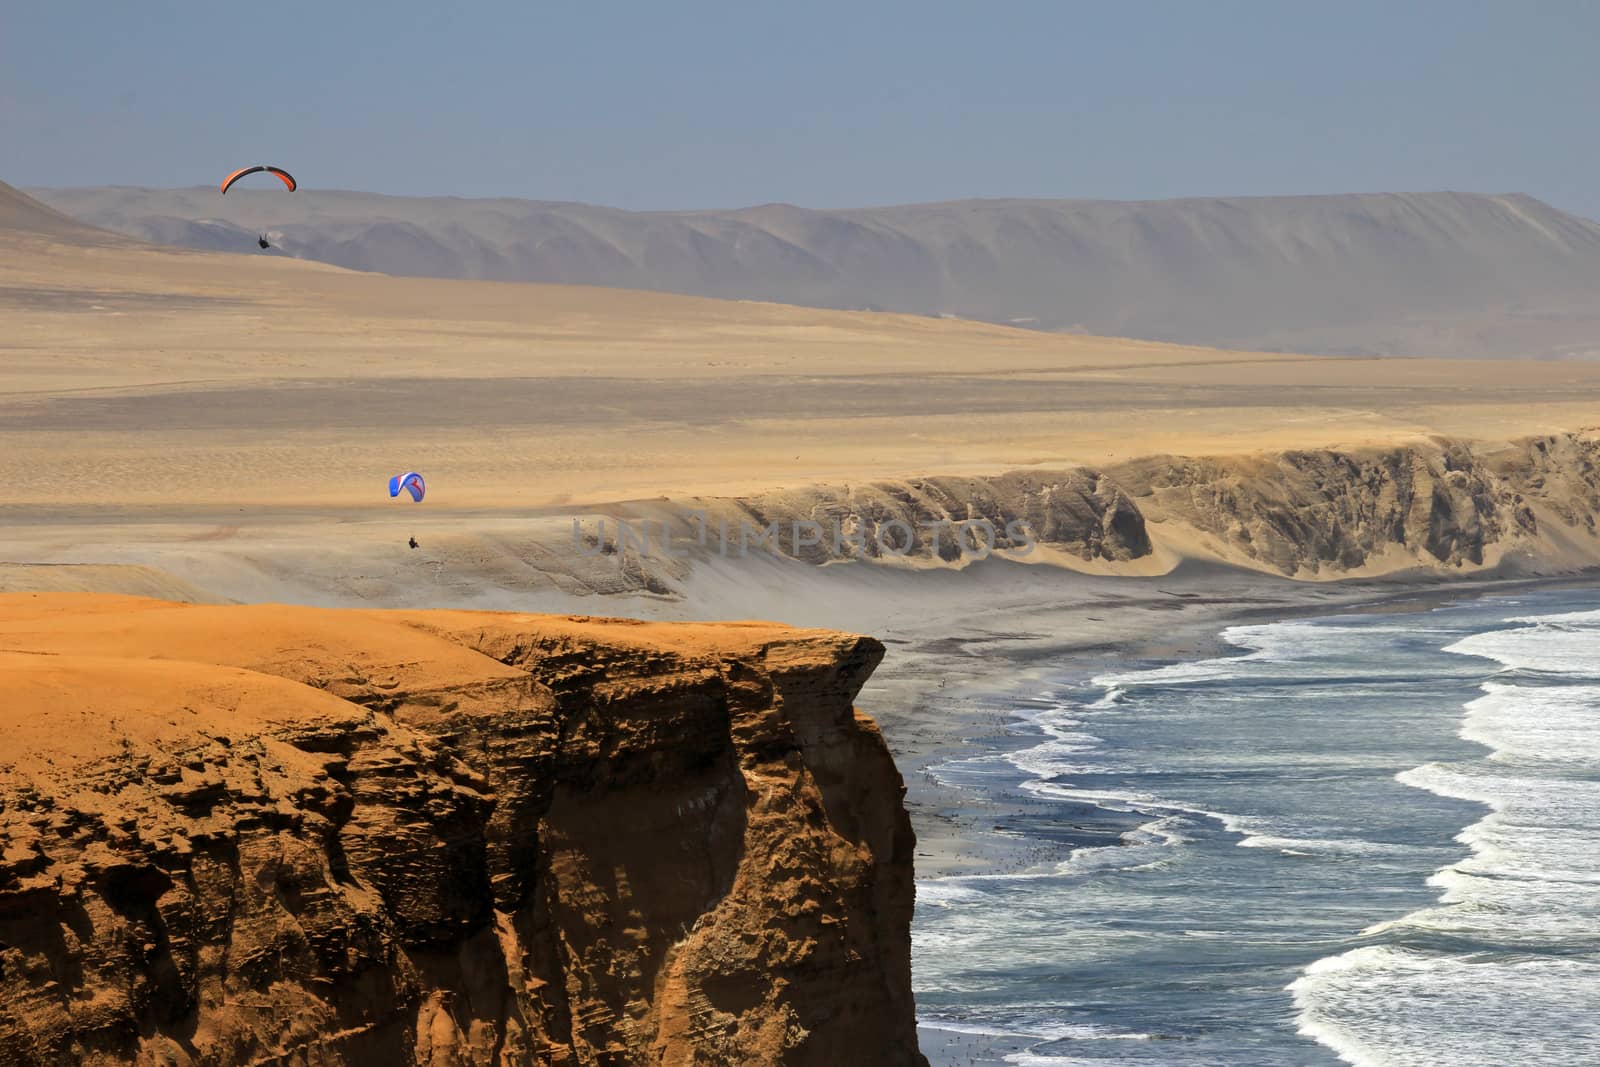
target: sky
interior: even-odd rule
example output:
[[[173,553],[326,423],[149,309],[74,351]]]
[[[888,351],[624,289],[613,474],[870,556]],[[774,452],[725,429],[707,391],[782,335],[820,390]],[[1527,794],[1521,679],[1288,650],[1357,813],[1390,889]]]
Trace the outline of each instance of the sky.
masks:
[[[634,209],[727,208],[774,202],[838,208],[973,197],[1149,198],[1371,191],[1525,192],[1591,218],[1600,218],[1600,4],[1581,2],[1101,2],[894,2],[587,3],[262,0],[255,2],[0,2],[0,180],[19,186],[211,185],[237,166],[268,162],[288,167],[304,186],[416,195],[505,196],[589,202]]]

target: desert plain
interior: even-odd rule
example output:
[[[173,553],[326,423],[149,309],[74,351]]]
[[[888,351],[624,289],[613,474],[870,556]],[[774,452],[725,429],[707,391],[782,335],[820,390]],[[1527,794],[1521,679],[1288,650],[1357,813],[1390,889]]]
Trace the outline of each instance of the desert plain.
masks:
[[[948,620],[996,617],[1006,633],[1025,610],[1039,632],[1069,646],[1170,629],[1173,583],[1191,583],[1185,619],[1235,592],[1255,603],[1362,596],[1361,579],[1433,582],[1455,577],[1502,578],[1513,527],[1474,534],[1488,548],[1436,558],[1412,543],[1399,552],[1375,512],[1395,506],[1365,467],[1333,486],[1323,470],[1295,469],[1303,496],[1334,501],[1334,542],[1362,523],[1375,529],[1350,557],[1273,563],[1234,497],[1273,496],[1285,452],[1381,455],[1387,450],[1497,449],[1541,435],[1587,441],[1600,426],[1600,361],[1332,357],[1228,350],[1038,331],[936,317],[830,310],[593,287],[389,277],[278,256],[161,247],[83,225],[4,185],[0,189],[0,590],[82,589],[200,600],[288,601],[343,606],[471,606],[678,618],[760,617],[811,625],[951,637]],[[1083,544],[1008,560],[832,561],[820,568],[780,558],[643,560],[586,554],[571,533],[574,516],[650,514],[722,500],[760,500],[812,515],[816,487],[905,498],[913,481],[1110,470],[1144,508],[1149,546],[1121,552]],[[1573,526],[1592,487],[1525,472],[1499,503],[1504,513],[1532,480],[1556,512],[1510,577],[1579,571],[1600,559],[1592,531]],[[426,500],[390,499],[386,481],[406,469],[426,474]],[[1125,601],[1164,609],[1089,615],[1081,606]],[[1348,506],[1336,498],[1365,478],[1373,500]],[[1172,468],[1197,461],[1222,467],[1174,478]]]
[[[1341,357],[1229,350],[1029,330],[939,317],[829,310],[592,287],[388,277],[277,256],[165,248],[87,227],[0,185],[0,629],[6,636],[12,770],[54,780],[173,730],[211,737],[207,723],[152,721],[148,735],[99,728],[92,709],[133,721],[170,696],[240,721],[273,721],[275,695],[342,663],[360,686],[424,692],[450,674],[409,651],[417,635],[354,613],[319,638],[293,609],[218,616],[163,650],[151,600],[369,608],[463,608],[676,620],[762,620],[873,635],[886,653],[856,702],[877,720],[907,786],[917,875],[1000,868],[1012,861],[970,831],[1002,813],[973,809],[921,771],[974,736],[1004,728],[1003,693],[1076,655],[1087,664],[1170,658],[1207,650],[1226,621],[1402,602],[1536,581],[1581,580],[1600,560],[1600,361]],[[600,551],[577,535],[600,520],[655,521],[681,533],[689,509],[766,521],[843,516],[868,521],[1024,516],[1041,527],[1038,551],[857,560],[825,554]],[[387,479],[409,469],[426,474],[426,499],[390,498]],[[516,676],[505,666],[460,652],[479,669]],[[278,629],[240,636],[255,617]]]

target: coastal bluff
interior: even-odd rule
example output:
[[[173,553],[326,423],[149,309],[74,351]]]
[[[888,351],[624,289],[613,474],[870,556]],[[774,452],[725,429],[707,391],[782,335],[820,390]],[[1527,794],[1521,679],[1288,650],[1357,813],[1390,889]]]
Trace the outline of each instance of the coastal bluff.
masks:
[[[852,702],[885,651],[873,638],[760,623],[680,624],[467,611],[366,611],[266,605],[186,605],[135,597],[67,593],[0,595],[0,1061],[10,1064],[839,1064],[919,1064],[910,978],[913,831],[902,803],[904,787],[878,729]]]
[[[815,565],[841,560],[840,537],[815,536],[803,544],[793,524],[811,522],[819,531],[849,529],[866,557],[881,558],[900,535],[905,557],[930,563],[961,562],[965,549],[1032,550],[1010,531],[1024,528],[1055,563],[1103,565],[1105,573],[1135,573],[1161,551],[1304,580],[1400,573],[1555,572],[1595,567],[1600,559],[1600,435],[1584,430],[1493,443],[1436,437],[1392,445],[1286,450],[1215,456],[1148,455],[1099,468],[1027,469],[990,476],[938,476],[799,487],[746,498],[692,501],[723,530],[771,529],[781,551]],[[988,544],[957,529],[975,523],[986,525]]]

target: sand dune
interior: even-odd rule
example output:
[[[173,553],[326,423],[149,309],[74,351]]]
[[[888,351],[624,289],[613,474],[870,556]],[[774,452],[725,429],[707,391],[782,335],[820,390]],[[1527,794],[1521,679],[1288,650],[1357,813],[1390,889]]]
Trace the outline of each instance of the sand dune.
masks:
[[[1284,611],[1290,578],[1479,573],[1505,562],[1568,571],[1600,559],[1600,363],[1312,358],[1041,332],[970,322],[578,287],[394,278],[290,259],[153,246],[84,228],[0,187],[0,590],[105,589],[253,606],[199,606],[84,594],[0,596],[0,707],[10,743],[0,761],[0,881],[26,902],[5,928],[3,1043],[45,1061],[90,1049],[93,1062],[303,1057],[307,1062],[591,1059],[647,1049],[657,1059],[794,1060],[916,1062],[907,952],[913,844],[888,748],[851,701],[887,706],[901,753],[945,745],[955,682],[1070,647],[1182,637],[1228,610]],[[996,558],[974,566],[814,566],[788,559],[652,559],[563,549],[570,509],[645,516],[720,493],[713,505],[754,514],[961,517],[991,506],[1040,518],[1056,568]],[[604,614],[800,618],[892,635],[898,679],[862,689],[885,647],[869,639],[748,624],[697,628],[525,614],[590,600]],[[521,612],[318,611],[303,604],[483,604]],[[408,467],[426,471],[432,490],[422,506],[386,498],[386,477]],[[1294,585],[1297,603],[1330,607],[1378,594],[1359,581],[1339,589]],[[957,848],[961,826],[941,809],[917,856]]]
[[[879,515],[961,514],[980,505],[920,486],[1023,486],[1013,505],[1056,516],[1066,565],[1109,573],[1158,573],[1189,557],[1326,578],[1355,570],[1489,566],[1513,549],[1570,567],[1593,555],[1588,533],[1568,547],[1556,535],[1580,520],[1589,481],[1551,482],[1525,437],[1590,434],[1600,423],[1600,363],[1320,358],[1055,334],[970,322],[581,287],[393,278],[282,258],[59,239],[31,224],[0,232],[0,483],[0,560],[33,564],[121,564],[134,570],[0,572],[11,588],[115,588],[181,598],[296,599],[317,603],[528,603],[558,609],[576,595],[673,596],[683,564],[633,568],[574,554],[569,515],[618,503],[726,497],[726,507],[835,509],[854,501]],[[1151,545],[1102,553],[1085,547],[1117,543],[1118,493],[1148,522]],[[425,471],[431,490],[422,506],[387,498],[388,476],[408,468]],[[1080,481],[1088,486],[1085,509],[1037,496]],[[1555,518],[1524,530],[1519,493]],[[1327,448],[1327,457],[1279,459],[1285,451]]]
[[[11,233],[45,236],[61,241],[82,241],[86,239],[105,242],[128,243],[117,239],[107,231],[87,224],[58,211],[0,181],[0,230]]]
[[[637,213],[586,205],[502,199],[413,198],[318,190],[313,185],[289,196],[278,190],[236,189],[223,199],[214,188],[165,190],[119,188],[34,190],[51,205],[93,223],[157,242],[214,250],[254,251],[257,231],[269,231],[279,249],[293,256],[395,275],[588,284],[837,308],[871,308],[1240,348],[1327,353],[1494,357],[1597,356],[1600,226],[1523,195],[1432,193],[1190,199],[1152,202],[989,200],[823,211],[776,204],[739,210]]]
[[[666,494],[763,492],[777,487],[893,475],[955,474],[1098,463],[1152,453],[1209,454],[1339,443],[1405,440],[1433,434],[1496,439],[1594,426],[1600,364],[1331,360],[1042,333],[985,324],[575,287],[398,279],[283,259],[159,248],[129,242],[85,247],[30,230],[0,229],[0,302],[8,327],[0,341],[0,479],[9,487],[3,509],[176,509],[258,520],[261,507],[393,508],[382,487],[395,470],[421,468],[432,477],[429,509],[534,507]]]

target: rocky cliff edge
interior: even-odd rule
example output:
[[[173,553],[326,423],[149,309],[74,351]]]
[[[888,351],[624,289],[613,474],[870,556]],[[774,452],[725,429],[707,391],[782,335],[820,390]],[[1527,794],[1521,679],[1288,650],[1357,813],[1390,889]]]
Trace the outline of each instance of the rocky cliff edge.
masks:
[[[1304,580],[1407,572],[1474,573],[1497,568],[1533,573],[1591,568],[1600,563],[1600,436],[1585,432],[1555,434],[1498,444],[1430,438],[1399,445],[1288,451],[1213,457],[1148,456],[1104,468],[1033,469],[983,477],[942,476],[806,487],[740,499],[693,500],[727,541],[753,531],[765,534],[777,551],[818,565],[848,558],[887,558],[886,544],[904,559],[951,563],[995,553],[1099,568],[1106,573],[1164,573],[1175,556],[1193,556]],[[648,587],[651,573],[640,567],[635,584]]]
[[[0,1061],[22,1064],[445,1064],[923,1063],[916,1049],[909,963],[913,835],[901,801],[903,787],[878,730],[851,702],[884,650],[870,638],[757,624],[679,625],[473,612],[354,612],[279,606],[199,606],[84,594],[15,594],[0,599]]]

